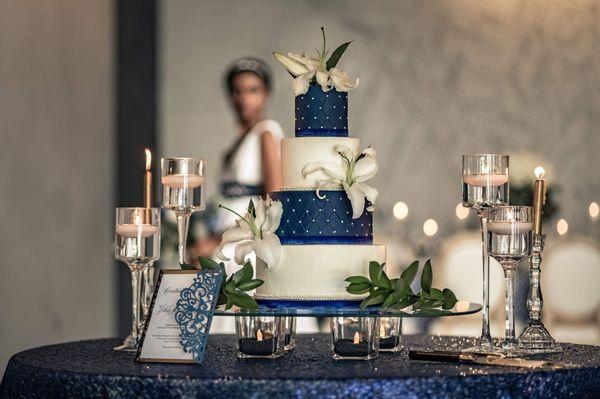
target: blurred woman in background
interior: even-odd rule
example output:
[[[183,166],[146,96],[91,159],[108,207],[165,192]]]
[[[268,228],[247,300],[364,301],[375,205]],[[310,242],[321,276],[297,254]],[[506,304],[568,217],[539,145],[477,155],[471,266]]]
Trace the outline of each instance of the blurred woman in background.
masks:
[[[257,58],[242,58],[233,62],[226,72],[224,82],[237,125],[237,131],[233,142],[224,153],[221,169],[221,181],[220,196],[212,200],[230,208],[243,215],[248,206],[250,199],[256,200],[270,192],[281,188],[280,140],[285,136],[279,123],[265,116],[272,85],[271,71],[267,64]],[[222,210],[210,213],[211,221],[199,222],[206,225],[198,230],[206,233],[196,237],[194,248],[196,256],[211,256],[219,242],[222,233],[234,225],[237,218],[233,213]],[[237,267],[234,265],[229,265],[228,269]]]

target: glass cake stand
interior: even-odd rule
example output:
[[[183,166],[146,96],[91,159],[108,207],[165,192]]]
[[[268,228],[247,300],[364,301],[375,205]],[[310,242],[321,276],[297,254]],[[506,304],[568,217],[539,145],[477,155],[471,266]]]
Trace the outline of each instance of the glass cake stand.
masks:
[[[476,313],[482,309],[482,305],[470,302],[460,301],[453,308],[448,310],[436,309],[428,309],[413,311],[410,307],[402,310],[389,309],[382,309],[378,307],[371,307],[364,309],[360,309],[358,305],[345,307],[331,307],[319,306],[311,307],[293,306],[273,308],[274,307],[261,306],[257,309],[244,309],[234,308],[227,310],[218,307],[215,312],[215,316],[273,316],[296,317],[406,317],[435,317],[458,316]]]

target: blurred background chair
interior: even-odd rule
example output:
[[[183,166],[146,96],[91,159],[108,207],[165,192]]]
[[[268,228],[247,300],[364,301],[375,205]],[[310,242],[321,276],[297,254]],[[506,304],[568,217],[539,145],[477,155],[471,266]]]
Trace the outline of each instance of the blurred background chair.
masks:
[[[542,290],[553,294],[544,296],[544,322],[549,329],[554,338],[561,342],[572,342],[596,344],[600,341],[600,290],[598,286],[600,282],[600,248],[588,239],[580,237],[562,241],[554,245],[549,246],[543,258],[542,265]]]
[[[458,299],[482,304],[482,249],[481,234],[477,232],[466,232],[457,234],[444,241],[438,256],[434,263],[435,286],[444,287],[451,287]],[[495,260],[490,259],[490,329],[494,337],[503,335],[503,294],[503,273],[501,267]],[[481,312],[473,315],[456,318],[446,318],[434,319],[429,328],[430,334],[450,335],[479,336],[481,332],[482,318]]]

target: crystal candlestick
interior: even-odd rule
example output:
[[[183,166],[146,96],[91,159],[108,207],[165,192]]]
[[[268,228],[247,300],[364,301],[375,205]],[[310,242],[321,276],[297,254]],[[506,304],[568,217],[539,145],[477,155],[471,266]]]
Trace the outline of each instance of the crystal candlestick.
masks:
[[[542,314],[543,300],[540,281],[542,254],[545,242],[545,235],[541,234],[534,234],[533,239],[532,255],[530,262],[529,277],[530,285],[529,296],[527,300],[527,306],[529,313],[529,322],[521,334],[518,339],[518,348],[520,352],[531,354],[556,353],[562,352],[562,348],[554,339],[545,327],[541,318]]]

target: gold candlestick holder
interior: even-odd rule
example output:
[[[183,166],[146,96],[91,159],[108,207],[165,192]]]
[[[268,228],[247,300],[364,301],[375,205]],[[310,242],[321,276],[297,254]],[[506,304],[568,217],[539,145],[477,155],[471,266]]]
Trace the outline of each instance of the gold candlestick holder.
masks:
[[[542,317],[543,299],[540,281],[542,254],[545,242],[545,234],[533,234],[532,254],[530,264],[529,277],[530,285],[529,296],[527,300],[527,306],[529,313],[529,322],[521,334],[518,339],[518,346],[519,352],[523,352],[533,354],[558,353],[562,352],[562,348],[551,335],[542,322]]]

